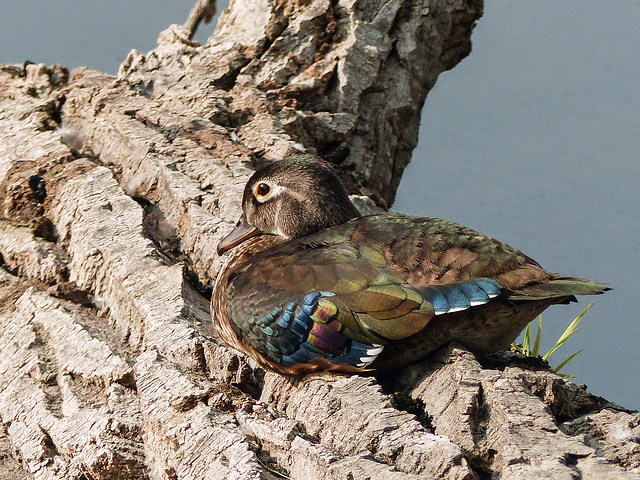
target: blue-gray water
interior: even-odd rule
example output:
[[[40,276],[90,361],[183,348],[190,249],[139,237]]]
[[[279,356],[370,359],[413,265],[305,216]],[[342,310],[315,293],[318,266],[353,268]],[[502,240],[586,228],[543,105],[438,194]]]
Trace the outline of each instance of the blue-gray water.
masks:
[[[419,144],[399,190],[394,210],[455,220],[514,245],[554,272],[611,282],[615,290],[597,298],[574,337],[550,359],[553,366],[578,349],[585,350],[565,368],[592,391],[628,407],[640,408],[640,324],[635,303],[640,259],[640,79],[640,0],[621,0],[614,3],[597,0],[538,0],[534,2],[487,0],[484,14],[473,35],[473,53],[452,71],[442,75],[425,106]],[[145,52],[155,47],[157,34],[171,23],[183,23],[195,0],[112,1],[60,0],[53,2],[0,0],[0,63],[42,62],[63,64],[71,68],[83,65],[113,74],[132,47]],[[549,347],[589,299],[582,299],[579,306],[557,306],[543,314],[543,347]],[[196,38],[203,42],[213,30],[213,25],[202,24]]]
[[[636,303],[640,264],[640,74],[640,1],[558,0],[515,1],[495,0],[485,2],[485,15],[473,33],[473,53],[453,70],[442,75],[428,98],[423,114],[419,145],[404,176],[394,209],[421,215],[448,218],[498,238],[524,251],[550,270],[612,283],[614,290],[602,296],[582,299],[579,305],[553,307],[543,314],[543,346],[550,347],[584,305],[594,302],[575,335],[549,360],[555,366],[575,350],[585,350],[564,369],[593,392],[629,407],[640,409],[640,322]]]
[[[115,74],[128,53],[133,48],[145,52],[155,48],[158,34],[172,23],[183,24],[196,0],[111,0],[107,1],[75,0],[56,0],[52,1],[32,0],[0,0],[0,64],[21,63],[28,59],[36,63],[61,64],[71,68],[85,66],[109,73]],[[213,30],[215,24],[201,25],[197,40],[204,41]]]

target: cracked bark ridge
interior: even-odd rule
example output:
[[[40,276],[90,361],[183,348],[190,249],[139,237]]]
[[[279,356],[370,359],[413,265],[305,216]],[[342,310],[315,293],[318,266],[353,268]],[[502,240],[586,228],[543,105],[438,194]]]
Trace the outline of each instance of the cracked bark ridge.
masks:
[[[369,194],[374,194],[381,205],[391,205],[402,173],[416,144],[421,110],[426,96],[441,72],[452,67],[471,51],[470,33],[483,8],[480,0],[409,2],[363,2],[318,0],[310,2],[274,2],[267,0],[239,0],[221,16],[216,32],[205,47],[201,48],[187,40],[185,29],[171,28],[159,37],[160,48],[145,55],[132,51],[121,67],[117,79],[127,82],[151,98],[162,99],[164,105],[189,104],[192,110],[215,123],[222,122],[234,127],[240,140],[256,154],[272,160],[303,151],[341,162],[352,174],[360,188]]]
[[[184,27],[174,26],[160,34],[158,48],[146,54],[132,52],[116,77],[80,68],[69,74],[63,66],[0,66],[0,479],[276,479],[357,479],[599,478],[640,478],[640,416],[593,396],[538,364],[528,365],[516,356],[478,359],[455,345],[395,375],[369,377],[321,375],[293,381],[259,369],[250,361],[219,344],[208,315],[207,290],[221,264],[214,247],[239,215],[243,185],[259,161],[305,151],[337,163],[353,193],[369,193],[383,206],[390,201],[416,139],[418,117],[425,95],[439,74],[469,53],[469,35],[482,6],[478,1],[434,0],[423,4],[325,1],[271,3],[239,0],[223,16],[216,32],[205,47],[191,41]],[[358,196],[362,209],[376,208],[367,196]]]

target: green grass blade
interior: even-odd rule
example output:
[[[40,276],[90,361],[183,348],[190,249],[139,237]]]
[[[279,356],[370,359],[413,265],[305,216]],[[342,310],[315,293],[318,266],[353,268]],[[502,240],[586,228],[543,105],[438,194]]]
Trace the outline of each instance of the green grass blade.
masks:
[[[541,338],[542,322],[542,315],[539,315],[538,320],[538,328],[533,348],[532,355],[534,357],[538,357],[539,355],[539,351]]]
[[[553,354],[575,331],[578,325],[582,319],[585,314],[594,303],[590,303],[582,311],[571,323],[556,342],[556,344],[543,356],[543,360],[547,360],[549,356]]]
[[[531,332],[530,329],[530,324],[527,324],[524,335],[522,348],[526,356],[531,356],[530,343]]]
[[[584,350],[581,349],[571,355],[556,367],[552,369],[557,374],[576,356]]]

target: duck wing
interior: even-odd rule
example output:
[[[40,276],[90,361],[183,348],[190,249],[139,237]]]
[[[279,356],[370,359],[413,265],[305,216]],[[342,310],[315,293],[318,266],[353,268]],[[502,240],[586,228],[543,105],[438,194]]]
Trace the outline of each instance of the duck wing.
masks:
[[[512,279],[534,277],[532,273],[514,275],[513,271],[531,269],[541,278],[548,279],[550,275],[522,253],[493,239],[451,222],[392,214],[360,218],[315,234],[290,241],[257,254],[231,275],[226,291],[227,313],[237,333],[255,349],[270,360],[287,365],[308,362],[320,356],[333,362],[363,367],[372,363],[388,342],[408,337],[424,329],[434,316],[463,311],[489,302],[497,297],[509,294],[500,281],[487,275],[511,275]]]

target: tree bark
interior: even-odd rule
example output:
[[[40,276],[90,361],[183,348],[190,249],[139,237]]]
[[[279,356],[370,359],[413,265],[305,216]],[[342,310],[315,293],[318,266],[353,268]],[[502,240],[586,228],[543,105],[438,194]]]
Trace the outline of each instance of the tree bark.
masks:
[[[261,370],[245,358],[219,344],[209,318],[206,296],[221,263],[214,247],[238,217],[243,186],[257,164],[302,152],[319,156],[338,164],[348,187],[363,208],[389,207],[416,142],[421,108],[438,75],[469,54],[471,29],[481,14],[482,0],[426,0],[422,2],[236,0],[205,47],[191,41],[186,27],[173,26],[160,34],[157,49],[145,55],[132,50],[116,77],[81,68],[70,73],[60,66],[29,65],[0,67],[0,301],[0,477],[48,479],[337,479],[640,478],[640,416],[594,396],[549,371],[547,366],[507,354],[480,359],[455,344],[394,375],[361,376],[315,375],[297,381]]]

